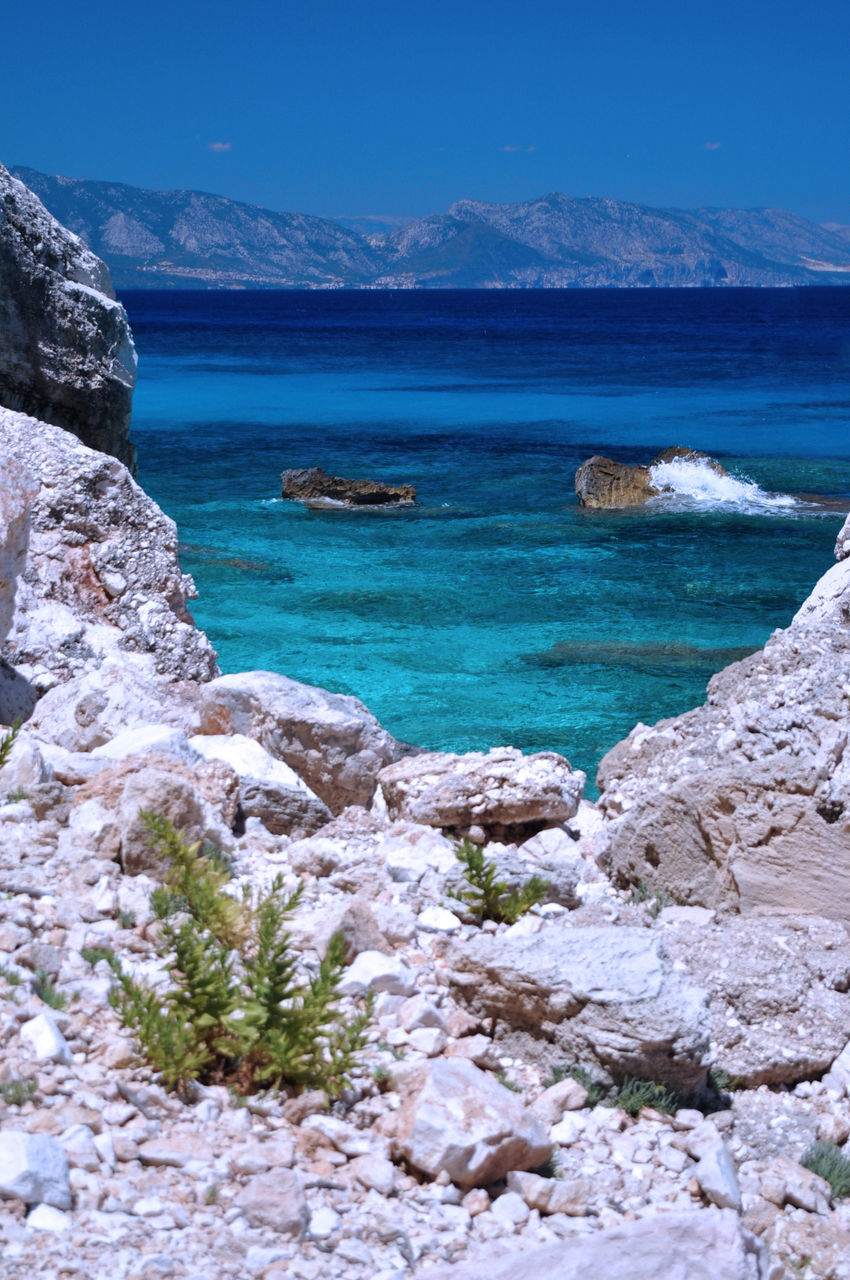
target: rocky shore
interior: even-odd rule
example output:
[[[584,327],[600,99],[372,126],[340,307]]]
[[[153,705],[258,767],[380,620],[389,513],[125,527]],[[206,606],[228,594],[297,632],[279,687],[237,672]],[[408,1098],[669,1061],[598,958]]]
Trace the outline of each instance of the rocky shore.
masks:
[[[596,1276],[706,1280],[846,1280],[850,1275],[850,1206],[837,1185],[801,1163],[815,1142],[850,1158],[850,944],[847,879],[849,521],[838,538],[837,559],[786,631],[712,680],[705,706],[654,727],[639,726],[602,761],[598,806],[582,798],[585,777],[552,752],[526,757],[508,747],[461,756],[420,752],[394,739],[360,702],[263,671],[221,676],[212,647],[187,613],[194,586],[178,567],[175,528],[114,457],[14,406],[0,409],[0,720],[24,719],[0,770],[0,1248],[3,1276],[104,1280],[257,1276],[269,1280]],[[347,1020],[373,998],[366,1047],[338,1099],[315,1091],[239,1094],[213,1082],[167,1092],[109,1002],[114,979],[105,948],[139,981],[167,982],[155,946],[162,927],[150,900],[163,875],[141,815],[152,810],[225,853],[233,888],[304,885],[290,934],[301,965],[316,974],[332,933],[343,933],[347,961],[338,990]],[[456,850],[478,847],[508,887],[543,882],[536,904],[508,924],[471,911]],[[14,257],[1,239],[3,280],[13,280]],[[54,224],[39,233],[74,241]]]

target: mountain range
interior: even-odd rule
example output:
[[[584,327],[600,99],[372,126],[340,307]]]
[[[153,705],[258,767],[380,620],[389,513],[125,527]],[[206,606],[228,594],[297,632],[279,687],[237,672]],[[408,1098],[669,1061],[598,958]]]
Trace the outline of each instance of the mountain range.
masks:
[[[108,263],[116,288],[469,288],[777,286],[850,283],[850,228],[835,224],[819,226],[783,209],[660,209],[603,198],[577,198],[558,193],[511,205],[459,200],[444,213],[411,220],[356,218],[334,220],[297,213],[280,213],[199,191],[150,191],[123,184],[47,175],[17,166],[10,171],[35,192],[50,211]]]

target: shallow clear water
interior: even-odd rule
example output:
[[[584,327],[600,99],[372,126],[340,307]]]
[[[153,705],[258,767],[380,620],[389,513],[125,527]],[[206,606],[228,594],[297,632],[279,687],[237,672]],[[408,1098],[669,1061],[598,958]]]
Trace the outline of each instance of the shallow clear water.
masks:
[[[201,590],[194,616],[210,634],[225,670],[268,668],[361,697],[395,735],[436,749],[468,749],[500,744],[559,750],[591,774],[602,754],[636,723],[678,713],[702,700],[708,677],[786,623],[829,562],[841,514],[803,503],[775,504],[765,493],[826,495],[838,503],[850,501],[850,290],[807,290],[374,293],[129,293],[125,296],[141,359],[133,422],[141,482],[179,523],[183,563]],[[730,484],[725,498],[710,479],[692,473],[676,492],[636,512],[582,512],[573,493],[574,470],[592,452],[643,462],[671,443],[705,450],[760,491]],[[278,499],[280,470],[314,464],[341,475],[415,484],[417,508],[391,512],[312,511]]]

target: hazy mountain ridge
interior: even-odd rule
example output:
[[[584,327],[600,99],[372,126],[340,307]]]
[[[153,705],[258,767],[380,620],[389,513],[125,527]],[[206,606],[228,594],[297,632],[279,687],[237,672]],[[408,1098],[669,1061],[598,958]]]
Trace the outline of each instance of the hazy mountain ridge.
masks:
[[[570,197],[559,193],[508,205],[460,199],[446,212],[391,226],[393,219],[348,219],[338,221],[296,213],[279,213],[202,192],[153,192],[121,184],[49,176],[17,167],[12,171],[37,193],[49,210],[108,262],[117,287],[539,287],[779,285],[850,283],[850,235],[844,226],[817,226],[786,210],[657,209],[611,199]],[[390,226],[366,236],[353,227]]]

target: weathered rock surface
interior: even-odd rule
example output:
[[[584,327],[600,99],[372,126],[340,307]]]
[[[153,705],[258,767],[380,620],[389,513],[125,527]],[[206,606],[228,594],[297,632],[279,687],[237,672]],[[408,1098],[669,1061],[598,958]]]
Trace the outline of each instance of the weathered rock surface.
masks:
[[[191,578],[182,573],[177,558],[177,534],[175,525],[139,487],[124,466],[114,458],[85,447],[64,430],[0,408],[0,438],[4,453],[26,468],[40,489],[30,508],[30,538],[27,565],[19,581],[14,624],[6,640],[4,655],[13,665],[65,679],[122,650],[153,654],[156,670],[172,679],[208,679],[217,672],[215,654],[206,636],[194,627],[186,605],[195,592]]]
[[[454,994],[477,1013],[498,1019],[500,1039],[529,1057],[575,1062],[620,1083],[627,1076],[668,1082],[684,1096],[700,1093],[708,1064],[707,996],[677,972],[661,941],[646,929],[623,927],[561,928],[553,925],[530,937],[478,935],[452,947],[447,954],[447,980]]]
[[[648,466],[633,466],[617,462],[601,455],[594,455],[578,468],[575,478],[575,490],[581,506],[592,508],[617,508],[640,505],[659,492],[651,483]]]
[[[0,1134],[0,1197],[14,1197],[28,1204],[44,1203],[62,1209],[70,1208],[71,1202],[67,1158],[59,1144],[49,1136],[4,1129]]]
[[[667,891],[679,901],[742,911],[801,911],[850,921],[850,759],[847,724],[850,698],[850,560],[844,559],[825,574],[786,630],[775,633],[762,651],[722,671],[710,681],[704,706],[650,728],[640,724],[602,760],[599,770],[600,807],[607,819],[596,844],[604,866],[621,884],[640,878]]]
[[[600,455],[595,455],[583,463],[576,472],[575,487],[581,506],[591,508],[621,508],[640,505],[663,491],[664,485],[652,472],[652,467],[677,460],[705,463],[721,476],[727,474],[721,464],[702,453],[681,447],[669,447],[646,465],[627,465]]]
[[[433,1178],[443,1171],[461,1187],[484,1186],[497,1180],[513,1169],[529,1169],[542,1165],[551,1153],[551,1144],[545,1127],[509,1090],[468,1061],[444,1061],[398,1070],[393,1081],[402,1098],[396,1141],[402,1156],[417,1170]]]
[[[432,1280],[478,1280],[485,1274],[489,1280],[566,1280],[644,1280],[736,1280],[781,1280],[783,1269],[771,1263],[767,1250],[743,1227],[733,1210],[710,1213],[671,1215],[626,1224],[600,1232],[593,1236],[564,1240],[555,1244],[510,1253],[488,1260],[485,1272],[478,1263],[435,1269],[430,1273]]]
[[[553,752],[541,752],[526,756],[512,747],[499,747],[485,753],[423,753],[387,766],[378,775],[389,816],[464,833],[475,825],[489,832],[525,831],[568,821],[576,812],[586,778],[582,772],[572,769],[567,759]]]
[[[192,738],[190,745],[206,759],[218,759],[233,768],[239,779],[239,804],[244,817],[258,817],[272,834],[292,834],[297,838],[312,834],[332,819],[330,810],[289,766],[269,755],[259,743],[240,734],[227,736],[199,734]]]
[[[701,927],[685,923],[662,929],[663,946],[694,983],[710,993],[712,1060],[745,1086],[792,1084],[817,1077],[827,1070],[850,1040],[850,938],[843,925],[819,917],[722,917],[719,924]]]
[[[13,623],[18,575],[24,568],[29,539],[30,506],[38,487],[23,465],[14,458],[0,451],[0,647],[5,639]],[[35,698],[34,690],[6,663],[0,658],[0,722],[7,724],[16,719],[24,719],[30,714]]]
[[[328,475],[319,467],[286,470],[281,475],[282,488],[281,493],[282,498],[297,500],[310,505],[321,506],[325,505],[352,508],[367,506],[409,506],[415,503],[416,494],[413,485],[392,485],[376,481],[348,479]]]
[[[131,467],[135,456],[129,437],[131,401],[136,375],[136,356],[125,310],[115,299],[107,267],[76,236],[56,221],[32,192],[0,165],[0,331],[4,335],[0,355],[0,404],[71,431],[91,447],[114,455]]]
[[[358,699],[302,684],[272,672],[250,672],[216,678],[202,688],[202,732],[206,734],[243,734],[257,740],[270,755],[290,766],[335,815],[352,804],[370,805],[381,767],[411,751],[392,737]]]

